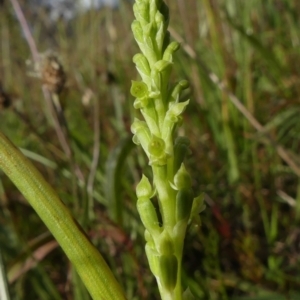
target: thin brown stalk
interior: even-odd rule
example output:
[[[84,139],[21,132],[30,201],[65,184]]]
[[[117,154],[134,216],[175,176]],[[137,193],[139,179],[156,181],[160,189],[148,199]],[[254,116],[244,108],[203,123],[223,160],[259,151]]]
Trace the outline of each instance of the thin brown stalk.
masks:
[[[19,3],[17,0],[10,0],[12,4],[17,17],[20,23],[27,42],[29,46],[32,56],[33,59],[36,63],[39,59],[39,54],[34,40],[27,22]]]
[[[48,90],[43,85],[42,88],[45,100],[46,100],[46,104],[51,114],[53,121],[54,128],[56,132],[59,141],[63,150],[69,159],[71,158],[72,154],[72,152],[68,142],[61,126],[59,120],[58,116],[56,112],[57,112],[53,103],[52,98]]]

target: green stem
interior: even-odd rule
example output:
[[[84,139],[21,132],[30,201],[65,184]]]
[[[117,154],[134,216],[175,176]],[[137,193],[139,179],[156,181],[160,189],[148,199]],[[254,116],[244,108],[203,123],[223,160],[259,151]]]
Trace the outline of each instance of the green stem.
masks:
[[[45,180],[28,159],[11,143],[7,137],[0,132],[0,169],[2,169],[17,187],[28,201],[49,229],[75,267],[82,280],[90,293],[93,299],[98,300],[126,300],[121,288],[114,276],[101,255],[89,240],[79,225],[74,219],[70,212],[59,198],[54,190]]]

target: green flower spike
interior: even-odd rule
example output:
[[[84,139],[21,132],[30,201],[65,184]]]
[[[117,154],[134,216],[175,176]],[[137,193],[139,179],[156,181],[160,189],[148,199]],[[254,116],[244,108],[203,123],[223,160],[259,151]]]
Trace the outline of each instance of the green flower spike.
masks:
[[[182,115],[190,101],[180,102],[181,92],[189,86],[187,80],[181,80],[175,85],[170,84],[170,75],[172,70],[174,53],[180,48],[178,42],[170,42],[170,35],[167,29],[169,21],[169,13],[168,8],[162,0],[136,0],[134,6],[135,19],[132,24],[133,35],[141,51],[133,57],[133,61],[141,77],[141,81],[132,81],[131,93],[135,98],[134,107],[140,111],[145,121],[135,119],[131,128],[134,135],[133,140],[136,144],[140,144],[148,157],[153,173],[152,184],[144,175],[137,187],[137,206],[142,222],[145,227],[146,253],[151,270],[156,278],[162,300],[181,300],[186,299],[191,295],[187,292],[183,295],[181,284],[181,265],[183,246],[187,225],[195,219],[199,224],[199,213],[203,208],[203,197],[194,198],[191,183],[191,179],[183,164],[184,157],[188,151],[189,141],[186,137],[176,137],[176,128],[182,124]],[[154,207],[151,199],[155,195],[157,199],[159,211]]]

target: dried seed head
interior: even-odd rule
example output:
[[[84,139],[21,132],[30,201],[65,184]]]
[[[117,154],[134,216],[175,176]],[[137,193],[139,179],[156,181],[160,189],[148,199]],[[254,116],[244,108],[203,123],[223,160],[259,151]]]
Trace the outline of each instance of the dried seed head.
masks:
[[[45,86],[51,93],[55,93],[59,94],[63,89],[66,81],[66,75],[63,67],[59,60],[59,59],[56,53],[49,51],[43,54],[42,54],[39,62],[36,67],[36,69]]]

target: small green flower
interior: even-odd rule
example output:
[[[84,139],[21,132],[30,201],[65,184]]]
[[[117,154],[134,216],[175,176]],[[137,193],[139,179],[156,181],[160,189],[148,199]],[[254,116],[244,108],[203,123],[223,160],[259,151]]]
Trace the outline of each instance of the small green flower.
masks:
[[[160,138],[153,135],[148,147],[148,150],[150,154],[154,157],[160,157],[164,155],[165,145],[165,144],[164,140]]]
[[[150,164],[152,165],[156,164],[157,165],[165,165],[167,162],[167,155],[165,151],[166,147],[164,140],[154,135],[153,135],[151,140],[148,146],[148,151],[150,155]]]
[[[148,96],[148,89],[147,85],[143,82],[136,81],[132,81],[132,85],[130,91],[133,96],[137,98],[143,98]]]

